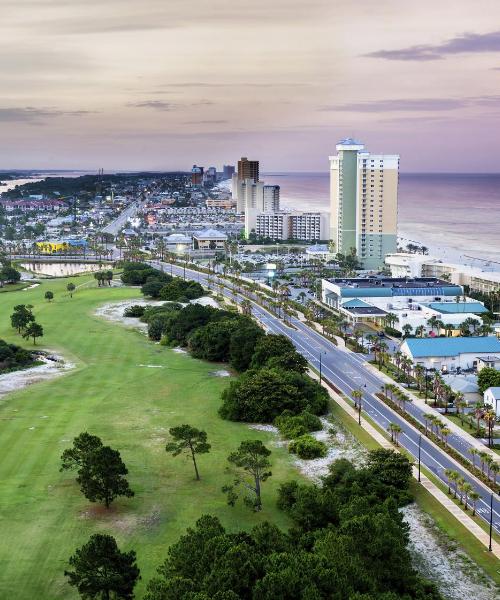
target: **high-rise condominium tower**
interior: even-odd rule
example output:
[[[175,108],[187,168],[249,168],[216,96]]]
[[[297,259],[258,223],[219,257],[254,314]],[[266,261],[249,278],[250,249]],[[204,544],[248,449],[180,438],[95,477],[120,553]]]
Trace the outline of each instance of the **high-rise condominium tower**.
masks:
[[[385,254],[397,251],[398,173],[399,167],[399,155],[373,155],[366,151],[363,144],[355,140],[349,138],[340,141],[336,147],[338,154],[330,157],[330,193],[331,197],[330,226],[330,234],[337,252],[345,254],[355,250],[365,269],[377,269],[383,266]]]
[[[256,184],[259,180],[259,161],[249,161],[246,157],[242,157],[238,162],[238,178],[240,181],[250,179]]]

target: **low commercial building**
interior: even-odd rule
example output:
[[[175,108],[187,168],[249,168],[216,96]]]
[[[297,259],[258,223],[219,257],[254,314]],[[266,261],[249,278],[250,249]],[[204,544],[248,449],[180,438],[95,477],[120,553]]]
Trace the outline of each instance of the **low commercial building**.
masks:
[[[469,318],[476,320],[479,326],[481,321],[477,315],[487,311],[481,303],[466,298],[463,303],[463,288],[435,278],[404,278],[371,277],[367,278],[339,278],[322,280],[322,299],[325,304],[343,314],[352,321],[369,320],[379,323],[390,313],[395,316],[393,327],[403,332],[404,325],[410,325],[414,331],[417,327],[423,327],[425,331],[431,331],[428,321],[432,317],[446,324],[453,324],[458,329],[459,325]]]
[[[475,267],[446,261],[421,254],[405,253],[393,253],[385,255],[385,263],[390,269],[392,277],[425,277],[446,278],[456,285],[467,286],[472,290],[487,293],[498,291],[500,287],[500,272],[491,269]]]
[[[421,338],[408,338],[401,344],[401,352],[412,360],[415,364],[419,364],[427,368],[448,372],[476,370],[481,358],[493,355],[500,355],[500,340],[493,336],[485,336],[481,337],[458,337],[452,338],[444,337],[419,339]]]
[[[228,238],[227,235],[214,229],[209,229],[193,233],[193,248],[196,250],[224,250]]]

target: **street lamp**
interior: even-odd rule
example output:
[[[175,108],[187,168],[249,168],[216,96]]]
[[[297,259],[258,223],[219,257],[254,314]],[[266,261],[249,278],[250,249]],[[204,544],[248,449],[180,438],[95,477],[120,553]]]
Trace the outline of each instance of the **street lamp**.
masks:
[[[418,482],[421,482],[421,444],[422,436],[423,435],[419,434],[418,451]]]
[[[489,534],[489,545],[488,549],[491,553],[492,549],[492,539],[493,519],[493,491],[490,496],[490,513]]]
[[[321,386],[322,380],[322,355],[327,353],[325,352],[320,350],[319,353],[319,382]]]

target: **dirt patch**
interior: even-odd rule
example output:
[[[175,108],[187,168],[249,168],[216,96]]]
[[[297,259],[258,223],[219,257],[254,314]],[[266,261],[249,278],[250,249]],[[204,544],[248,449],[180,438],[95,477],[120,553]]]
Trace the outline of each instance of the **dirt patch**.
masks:
[[[161,509],[157,506],[153,507],[151,511],[145,515],[136,515],[132,513],[127,513],[121,512],[120,507],[113,505],[108,509],[105,506],[96,504],[81,512],[79,516],[82,519],[92,520],[98,523],[109,525],[124,533],[131,533],[139,528],[144,528],[150,530],[158,527],[161,522]]]
[[[50,357],[39,356],[37,359],[45,363],[28,369],[7,373],[0,376],[0,401],[9,393],[25,388],[30,385],[43,381],[49,380],[62,375],[70,369],[74,368],[74,365],[63,360],[62,356],[51,354]]]
[[[217,377],[230,377],[231,375],[232,374],[228,371],[223,369],[219,369],[221,370],[218,370],[210,372],[210,375]]]
[[[124,310],[133,306],[157,306],[165,303],[162,301],[158,301],[139,299],[134,300],[130,300],[104,304],[97,309],[94,314],[109,321],[116,322],[131,327],[140,331],[145,334],[148,328],[147,324],[142,322],[139,318],[131,317],[124,317]]]
[[[497,596],[498,590],[492,580],[480,569],[471,560],[468,556],[457,548],[456,543],[439,530],[431,518],[416,505],[413,504],[402,509],[404,520],[408,523],[410,530],[410,541],[409,548],[412,555],[415,568],[424,576],[435,583],[444,597],[453,600],[494,600]]]

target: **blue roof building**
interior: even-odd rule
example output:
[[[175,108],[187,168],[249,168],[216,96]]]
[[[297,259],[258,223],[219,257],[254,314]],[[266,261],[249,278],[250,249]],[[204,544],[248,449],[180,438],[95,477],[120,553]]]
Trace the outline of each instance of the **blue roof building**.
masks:
[[[400,350],[418,364],[431,368],[447,371],[453,371],[458,369],[467,370],[476,369],[481,361],[484,365],[484,359],[491,359],[493,355],[500,356],[500,340],[495,336],[484,336],[480,337],[449,337],[427,338],[411,338],[404,341]]]

